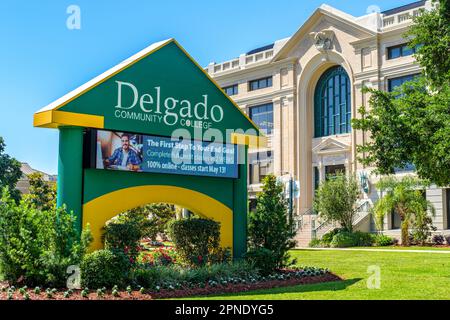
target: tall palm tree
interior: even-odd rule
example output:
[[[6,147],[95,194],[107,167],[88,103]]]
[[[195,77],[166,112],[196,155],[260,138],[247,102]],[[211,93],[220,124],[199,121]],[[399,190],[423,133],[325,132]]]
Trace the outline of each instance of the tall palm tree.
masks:
[[[382,229],[384,217],[389,213],[396,212],[399,214],[401,221],[401,243],[405,246],[409,246],[409,228],[417,221],[423,221],[429,211],[434,216],[435,210],[431,202],[424,198],[421,190],[428,184],[424,181],[410,176],[406,176],[401,179],[390,177],[382,178],[377,184],[377,189],[387,193],[376,202],[373,209],[375,214],[377,225],[380,230]]]

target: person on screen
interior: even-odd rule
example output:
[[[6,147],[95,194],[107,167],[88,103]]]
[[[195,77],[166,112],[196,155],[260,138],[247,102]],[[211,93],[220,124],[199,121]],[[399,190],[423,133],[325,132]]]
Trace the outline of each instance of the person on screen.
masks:
[[[138,171],[140,168],[141,160],[139,156],[136,151],[130,148],[130,136],[126,133],[121,136],[121,140],[122,146],[114,151],[111,157],[105,159],[105,166],[117,166],[118,168],[125,169],[133,171]]]

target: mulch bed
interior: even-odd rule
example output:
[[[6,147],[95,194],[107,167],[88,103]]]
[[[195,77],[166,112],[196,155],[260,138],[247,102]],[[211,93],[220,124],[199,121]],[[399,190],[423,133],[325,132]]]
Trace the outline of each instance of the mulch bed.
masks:
[[[120,291],[119,297],[112,296],[110,289],[105,293],[103,297],[98,297],[96,291],[92,290],[86,298],[81,297],[80,290],[75,290],[71,296],[64,298],[64,290],[56,292],[51,299],[46,296],[45,289],[39,294],[35,294],[31,288],[27,290],[31,300],[149,300],[169,298],[175,298],[199,296],[228,293],[238,293],[264,289],[270,289],[280,287],[286,287],[298,285],[322,283],[326,282],[341,281],[342,279],[336,275],[329,273],[324,275],[299,278],[293,278],[286,280],[270,280],[257,283],[243,284],[231,284],[213,287],[207,285],[203,288],[195,288],[177,289],[173,290],[163,289],[159,292],[154,292],[147,294],[142,294],[138,291],[134,291],[129,294],[125,291]],[[24,300],[24,298],[17,288],[13,295],[13,300]],[[0,300],[7,300],[8,296],[7,292],[0,292]],[[3,282],[0,286],[7,286]]]

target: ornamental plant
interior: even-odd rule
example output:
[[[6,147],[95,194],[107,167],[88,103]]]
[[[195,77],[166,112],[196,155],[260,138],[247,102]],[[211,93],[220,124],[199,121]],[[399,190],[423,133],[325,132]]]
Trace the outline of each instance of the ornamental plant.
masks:
[[[202,266],[216,259],[215,253],[220,252],[220,223],[207,219],[200,219],[195,218],[191,219],[179,220],[172,221],[168,228],[170,237],[174,243],[178,253],[183,262],[191,266]]]
[[[428,215],[428,211],[435,216],[435,209],[431,202],[425,199],[420,189],[425,187],[428,183],[413,177],[407,176],[400,179],[389,177],[383,178],[378,182],[377,187],[383,194],[381,198],[374,204],[374,211],[378,228],[382,230],[384,217],[389,214],[395,211],[400,215],[401,223],[401,241],[403,246],[407,246],[410,244],[409,233],[411,227],[419,242],[423,241],[428,237],[431,227],[431,220]]]
[[[257,195],[257,204],[256,211],[249,214],[248,227],[248,233],[249,247],[250,251],[258,250],[263,248],[272,252],[274,262],[273,266],[276,268],[281,268],[293,263],[293,261],[289,261],[289,255],[288,251],[295,246],[295,241],[292,239],[295,235],[292,221],[288,215],[288,203],[284,196],[283,185],[277,181],[275,175],[269,175],[264,178],[263,183],[262,192]]]
[[[66,270],[69,265],[79,265],[92,239],[89,228],[84,230],[80,239],[77,227],[77,223],[75,215],[64,208],[57,208],[47,211],[40,210],[23,200],[18,204],[11,198],[8,189],[4,189],[0,204],[0,268],[5,279],[13,283],[21,279],[28,285],[38,285],[43,286],[48,285],[61,287],[65,285],[67,277]]]
[[[104,249],[95,251],[86,255],[83,260],[80,266],[82,286],[87,286],[93,288],[99,288],[106,287],[110,288],[117,284],[124,285],[129,278],[130,266],[129,258],[118,250],[114,252],[110,250]]]
[[[356,204],[358,198],[360,194],[359,187],[354,175],[347,176],[341,172],[323,181],[316,192],[313,205],[315,210],[323,220],[330,223],[335,222],[339,223],[342,228],[346,231],[351,232],[353,231],[353,221],[357,211]]]

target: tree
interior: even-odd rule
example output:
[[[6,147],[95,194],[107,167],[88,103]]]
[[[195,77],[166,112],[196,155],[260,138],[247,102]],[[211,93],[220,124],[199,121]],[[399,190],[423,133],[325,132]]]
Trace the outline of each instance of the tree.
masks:
[[[170,204],[162,203],[154,203],[135,208],[126,212],[118,216],[118,221],[127,221],[132,220],[136,222],[140,225],[141,233],[142,237],[148,237],[155,241],[158,234],[164,234],[166,230],[168,224],[176,215],[174,206]]]
[[[30,186],[30,193],[24,197],[32,205],[36,208],[45,211],[53,210],[56,206],[56,184],[49,182],[43,180],[43,175],[38,172],[28,175]]]
[[[357,211],[356,202],[360,194],[359,187],[355,176],[351,175],[347,177],[344,173],[339,173],[334,176],[321,183],[315,195],[313,206],[315,211],[327,222],[338,222],[345,231],[352,232],[354,217]]]
[[[20,179],[22,175],[20,162],[10,156],[4,152],[6,146],[2,137],[0,137],[0,190],[4,188],[4,187],[8,187],[10,195],[17,203],[20,199],[20,192],[16,188],[16,182]]]
[[[415,57],[424,70],[424,73],[434,88],[439,88],[443,85],[448,84],[450,80],[450,57],[449,53],[450,47],[450,0],[441,0],[439,6],[434,10],[428,12],[424,11],[419,15],[414,18],[414,23],[406,35],[411,38],[410,45],[412,47],[420,46]]]
[[[256,210],[249,214],[248,232],[249,238],[249,246],[251,250],[262,248],[269,250],[273,253],[276,267],[281,268],[289,264],[289,256],[288,251],[295,246],[295,241],[292,239],[296,234],[293,228],[293,222],[288,219],[288,204],[284,196],[283,185],[277,181],[275,175],[269,175],[264,178],[263,183],[262,192],[257,195],[257,203]]]
[[[406,176],[401,179],[390,177],[386,177],[380,180],[377,184],[377,188],[382,192],[387,192],[374,204],[374,211],[378,228],[382,229],[384,217],[396,211],[399,215],[401,220],[401,240],[403,246],[409,246],[409,231],[410,227],[415,227],[415,229],[423,228],[424,223],[430,222],[427,218],[429,210],[433,216],[436,212],[430,201],[426,200],[421,191],[427,184],[427,183],[419,179],[410,176]]]
[[[376,173],[383,174],[393,174],[397,168],[403,168],[411,164],[415,166],[418,176],[423,179],[429,180],[440,186],[446,186],[450,184],[450,51],[450,24],[448,20],[448,11],[443,10],[448,7],[448,2],[442,2],[440,9],[424,12],[414,19],[414,24],[408,34],[412,39],[409,45],[416,47],[420,45],[415,56],[423,69],[422,76],[397,88],[392,92],[385,92],[380,90],[364,88],[364,92],[370,93],[369,110],[364,106],[358,108],[362,118],[352,120],[352,128],[370,132],[370,138],[362,145],[356,146],[359,153],[358,160],[367,166],[376,166]]]

